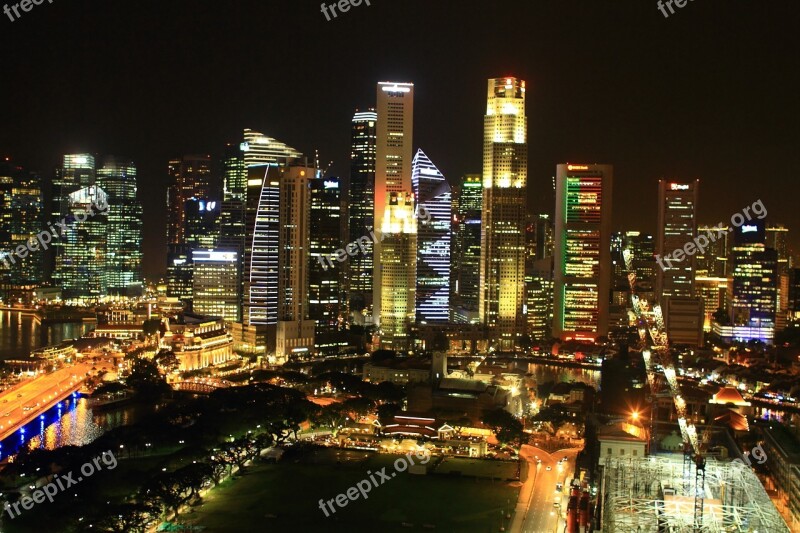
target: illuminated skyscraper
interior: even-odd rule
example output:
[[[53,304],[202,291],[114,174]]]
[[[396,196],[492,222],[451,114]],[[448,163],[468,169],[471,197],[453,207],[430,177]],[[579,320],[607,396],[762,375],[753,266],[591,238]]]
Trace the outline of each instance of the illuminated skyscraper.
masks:
[[[418,150],[412,163],[412,185],[415,198],[417,211],[426,215],[419,215],[417,225],[416,321],[423,323],[448,322],[450,317],[450,277],[451,263],[450,259],[451,243],[451,188],[443,175],[422,150]]]
[[[241,149],[241,145],[233,144],[226,144],[222,161],[223,173],[223,201],[228,201],[235,200],[244,201],[246,196],[247,182],[247,174],[245,164],[244,153]]]
[[[97,184],[108,196],[107,224],[106,229],[106,262],[107,290],[109,295],[120,296],[140,296],[143,291],[142,262],[142,242],[143,214],[141,202],[137,199],[137,171],[134,163],[127,159],[110,156],[103,159],[103,164],[97,169]]]
[[[202,315],[222,318],[229,322],[238,322],[241,308],[240,295],[240,262],[238,256],[235,252],[226,252],[211,250],[194,250],[192,254],[193,272],[193,312]]]
[[[376,166],[375,181],[374,224],[376,228],[384,228],[383,218],[387,215],[387,208],[391,193],[402,195],[411,194],[414,85],[409,83],[379,82],[377,90]],[[382,294],[385,289],[382,283],[382,276],[385,265],[377,262],[374,266],[373,289],[373,318],[379,324],[381,319]],[[383,258],[381,240],[374,245],[374,257]]]
[[[333,177],[324,178],[320,176],[311,181],[310,190],[311,196],[309,290],[309,318],[316,322],[316,349],[324,353],[335,354],[339,352],[336,333],[339,329],[339,317],[342,311],[341,304],[341,283],[342,273],[341,263],[334,268],[325,268],[319,258],[323,256],[329,256],[333,250],[342,248],[340,231],[342,220],[341,197],[341,182],[339,178]]]
[[[459,323],[473,323],[479,321],[480,282],[481,239],[481,222],[483,199],[483,189],[481,176],[477,173],[463,176],[458,199],[455,220],[453,255],[451,274],[452,300],[453,311],[451,321]]]
[[[267,164],[274,165],[286,165],[291,163],[298,159],[303,157],[303,154],[297,150],[273,138],[267,136],[259,132],[246,128],[243,133],[244,139],[240,146],[240,150],[243,155],[244,167],[246,169],[253,166],[258,166]]]
[[[656,255],[659,260],[659,266],[656,270],[656,295],[664,305],[665,299],[673,296],[688,297],[694,296],[694,283],[696,267],[695,255],[685,256],[680,262],[671,255],[676,250],[682,250],[687,243],[691,243],[697,234],[697,213],[699,180],[688,182],[679,182],[659,180],[658,231],[656,237]],[[664,256],[670,256],[671,261],[664,260]]]
[[[757,339],[770,344],[774,337],[777,306],[778,274],[777,252],[765,245],[766,236],[764,220],[752,220],[734,230],[734,242],[732,251],[731,280],[728,287],[730,307],[729,324],[713,323],[714,332],[728,340],[747,341]]]
[[[167,239],[167,244],[185,245],[185,233],[186,227],[185,220],[186,212],[184,208],[186,202],[192,198],[207,198],[211,196],[211,161],[209,156],[196,155],[192,156],[186,156],[169,161],[168,168],[169,183],[167,199],[168,228]]]
[[[487,109],[484,121],[483,170],[483,203],[480,278],[480,320],[489,328],[501,349],[508,350],[513,348],[518,337],[525,334],[526,322],[524,313],[525,295],[527,162],[527,120],[525,112],[526,93],[525,82],[516,78],[488,79]]]
[[[248,182],[246,212],[246,234],[244,260],[244,307],[243,320],[246,325],[276,325],[278,317],[278,257],[280,224],[279,222],[280,208],[279,168],[266,166],[248,168]]]
[[[382,315],[380,331],[382,347],[395,350],[408,350],[410,338],[409,328],[415,319],[416,267],[417,257],[417,219],[415,215],[413,199],[410,194],[390,193],[382,220],[382,245],[380,261],[383,268]]]
[[[4,254],[11,254],[20,246],[26,245],[31,239],[36,240],[36,235],[43,230],[44,220],[44,205],[40,179],[37,174],[25,171],[22,167],[8,162],[0,162],[0,284],[9,284],[16,287],[27,286],[40,283],[43,279],[44,252],[40,249],[21,257],[15,253],[3,259]]]
[[[107,218],[104,212],[99,211],[95,206],[108,204],[108,195],[96,183],[96,170],[94,157],[88,154],[70,154],[64,156],[63,166],[57,170],[54,192],[54,220],[66,219],[67,225],[59,239],[55,240],[55,267],[52,278],[61,287],[64,300],[75,299],[91,302],[107,294],[106,258],[107,232]]]
[[[280,209],[279,213],[280,231],[279,238],[278,317],[275,354],[278,362],[285,362],[291,357],[301,357],[314,352],[315,321],[309,319],[310,218],[311,212],[310,183],[315,177],[316,169],[299,165],[281,168],[279,179],[280,195]]]
[[[593,340],[607,334],[610,286],[611,282],[611,209],[613,170],[612,165],[586,165],[560,164],[557,168],[555,234],[554,305],[553,336],[565,339]]]
[[[352,120],[351,141],[351,159],[349,193],[349,242],[353,242],[370,234],[375,225],[375,171],[377,114],[373,108],[365,112],[356,112]],[[354,312],[359,312],[371,305],[373,296],[374,251],[371,240],[365,247],[365,252],[357,254],[349,259],[347,268],[349,272],[348,276],[350,308]],[[337,249],[341,246],[336,246],[332,249]]]
[[[789,230],[784,224],[769,224],[766,228],[766,246],[775,250],[777,254],[778,266],[778,271],[780,275],[787,275],[792,266],[791,255],[788,246],[788,236]]]

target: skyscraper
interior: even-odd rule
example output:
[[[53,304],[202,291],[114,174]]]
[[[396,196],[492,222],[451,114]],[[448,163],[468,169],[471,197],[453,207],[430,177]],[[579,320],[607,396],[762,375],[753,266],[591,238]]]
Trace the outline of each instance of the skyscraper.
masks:
[[[240,296],[240,269],[241,265],[237,253],[225,251],[205,250],[194,250],[192,254],[193,272],[193,312],[202,315],[222,318],[229,322],[235,322],[239,320],[241,307]]]
[[[43,230],[44,214],[44,206],[41,185],[41,180],[37,174],[25,171],[22,167],[12,163],[0,161],[0,284],[8,283],[14,287],[28,286],[40,283],[43,279],[44,251],[40,249],[21,257],[15,253],[4,258],[2,254],[11,254],[19,247],[36,240],[37,233]]]
[[[380,328],[381,346],[387,349],[406,350],[410,348],[409,344],[410,340],[409,327],[415,320],[415,308],[417,245],[417,223],[412,194],[390,193],[382,221],[381,234],[382,246],[380,260],[383,270],[382,282],[383,286],[381,306],[382,310],[382,318]]]
[[[482,177],[478,174],[468,174],[462,178],[455,219],[455,229],[451,275],[452,299],[452,321],[458,323],[473,323],[479,320],[481,243],[481,222],[483,199]]]
[[[341,199],[342,188],[340,178],[319,176],[311,181],[310,190],[311,200],[310,235],[309,298],[309,318],[316,322],[316,347],[318,351],[334,354],[339,353],[336,333],[339,329],[339,317],[342,311],[341,300],[341,288],[342,268],[325,268],[319,258],[330,255],[331,251],[341,247],[340,231],[342,218]]]
[[[373,108],[365,112],[356,112],[352,120],[351,139],[351,161],[349,191],[349,242],[353,242],[364,236],[369,235],[375,226],[375,190],[377,114]],[[351,311],[358,312],[372,305],[373,291],[374,250],[371,242],[365,245],[365,252],[351,257],[348,263],[349,279],[349,303]]]
[[[699,181],[682,182],[659,180],[658,231],[656,235],[656,257],[662,258],[692,242],[697,233],[697,213]],[[656,295],[664,305],[665,299],[673,296],[688,297],[694,296],[694,283],[696,267],[695,255],[687,256],[683,260],[659,261],[659,266],[656,270]]]
[[[211,198],[211,161],[209,156],[199,155],[190,155],[168,161],[168,165],[169,187],[168,185],[167,206],[168,222],[167,241],[168,245],[185,245],[185,235],[186,227],[185,220],[186,212],[184,208],[187,201],[192,198]]]
[[[764,220],[752,220],[741,226],[734,229],[734,242],[732,252],[732,267],[729,286],[730,311],[728,324],[713,323],[715,333],[726,339],[746,341],[757,339],[770,344],[774,337],[777,306],[778,272],[777,251],[765,246],[766,234]]]
[[[97,184],[108,195],[106,259],[107,290],[109,295],[120,296],[140,296],[143,292],[142,261],[142,239],[143,217],[142,206],[137,197],[137,169],[133,162],[126,159],[109,156],[104,159],[97,171]]]
[[[63,299],[93,301],[107,294],[106,253],[108,233],[106,228],[107,220],[105,212],[97,210],[95,206],[108,205],[108,195],[96,185],[96,170],[94,157],[88,154],[69,154],[64,156],[62,167],[57,170],[54,191],[54,222],[64,219],[67,223],[58,240],[54,239],[55,259],[53,281],[62,288]]]
[[[777,254],[778,266],[778,271],[780,275],[787,275],[792,265],[791,257],[788,246],[788,236],[789,230],[784,224],[768,224],[766,228],[766,246],[775,250]]]
[[[280,220],[280,206],[279,169],[268,165],[248,168],[248,182],[246,213],[246,234],[244,258],[244,307],[243,320],[246,325],[276,325],[278,317],[278,259]]]
[[[377,89],[376,165],[375,180],[374,224],[376,228],[384,228],[383,218],[387,215],[387,208],[391,194],[406,195],[411,193],[411,181],[412,159],[414,86],[410,83],[379,82]],[[373,289],[373,318],[379,324],[381,319],[382,295],[384,288],[382,284],[383,264],[374,264]],[[379,240],[374,247],[374,257],[383,259],[382,244]]]
[[[448,322],[450,317],[451,225],[451,188],[443,175],[422,150],[418,150],[412,162],[412,185],[417,211],[429,215],[419,220],[417,226],[416,320],[421,323]]]
[[[268,164],[275,166],[286,165],[291,163],[298,159],[303,157],[303,154],[297,150],[275,139],[245,127],[243,134],[243,141],[240,145],[240,150],[243,155],[244,167],[246,169],[253,166],[258,166]]]
[[[484,120],[483,171],[483,202],[480,283],[480,319],[489,328],[501,349],[512,349],[518,337],[525,334],[526,322],[524,313],[525,289],[527,152],[527,120],[525,112],[526,93],[525,82],[516,78],[488,79],[487,109]]]
[[[280,198],[279,219],[280,223],[278,269],[278,317],[276,343],[276,357],[279,362],[285,362],[292,356],[303,356],[314,351],[315,321],[309,319],[310,213],[311,215],[310,184],[316,173],[314,168],[297,165],[282,168],[279,178]]]
[[[613,171],[612,165],[587,165],[561,164],[557,167],[555,234],[554,307],[553,336],[565,339],[593,340],[608,333],[608,315],[611,278],[611,210]]]

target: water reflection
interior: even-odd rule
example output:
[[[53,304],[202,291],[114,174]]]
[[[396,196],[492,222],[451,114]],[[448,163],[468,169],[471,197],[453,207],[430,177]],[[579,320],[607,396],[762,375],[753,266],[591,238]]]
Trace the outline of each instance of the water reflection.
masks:
[[[79,338],[95,326],[91,324],[75,323],[42,325],[37,318],[31,315],[24,315],[18,312],[0,311],[0,359],[20,359],[27,358],[32,351],[40,347],[59,343],[65,339]]]
[[[90,443],[107,431],[123,425],[135,423],[135,408],[125,407],[96,411],[89,407],[86,399],[73,396],[61,402],[0,443],[0,460],[16,453],[24,447],[31,450],[40,448],[49,450],[68,445],[80,446]]]

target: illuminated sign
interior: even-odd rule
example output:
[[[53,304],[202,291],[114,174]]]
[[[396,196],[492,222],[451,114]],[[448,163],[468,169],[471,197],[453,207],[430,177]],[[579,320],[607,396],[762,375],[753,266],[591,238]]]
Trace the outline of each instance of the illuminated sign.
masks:
[[[244,142],[240,144],[240,149],[242,152],[246,152],[249,151],[249,144],[248,142]]]
[[[589,167],[585,165],[568,165],[567,169],[571,171],[576,170],[589,170]]]
[[[758,232],[758,227],[754,225],[746,225],[742,226],[742,233]]]
[[[340,184],[336,181],[330,181],[326,180],[325,182],[324,180],[324,188],[327,189],[338,189]]]
[[[680,190],[686,190],[690,189],[688,184],[683,184],[671,183],[670,186],[671,190],[675,191]]]

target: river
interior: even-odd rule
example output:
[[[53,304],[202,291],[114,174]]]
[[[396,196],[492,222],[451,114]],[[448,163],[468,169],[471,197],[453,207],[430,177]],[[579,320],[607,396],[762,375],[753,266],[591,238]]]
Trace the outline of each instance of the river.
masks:
[[[66,339],[78,338],[90,330],[95,324],[71,323],[42,325],[37,318],[14,311],[0,311],[0,360],[9,359],[27,359],[32,351],[41,347],[56,344]]]

